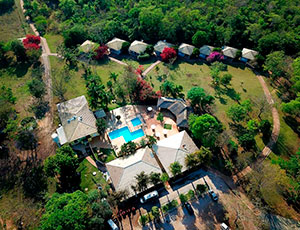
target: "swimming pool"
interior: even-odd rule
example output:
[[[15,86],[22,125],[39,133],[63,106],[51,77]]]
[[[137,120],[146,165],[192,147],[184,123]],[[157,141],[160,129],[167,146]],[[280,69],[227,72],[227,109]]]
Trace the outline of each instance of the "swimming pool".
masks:
[[[115,130],[109,133],[109,136],[112,140],[117,138],[123,136],[124,139],[126,143],[130,141],[134,140],[141,137],[145,135],[142,129],[139,129],[135,131],[131,132],[127,126],[124,127],[116,130]]]
[[[133,119],[132,118],[131,122],[134,127],[139,125],[142,124],[141,120],[137,117]]]

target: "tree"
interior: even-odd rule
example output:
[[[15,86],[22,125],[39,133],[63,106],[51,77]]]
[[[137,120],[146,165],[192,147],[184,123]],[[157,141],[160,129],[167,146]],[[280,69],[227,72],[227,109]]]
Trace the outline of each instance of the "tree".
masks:
[[[102,45],[98,47],[95,51],[94,59],[96,60],[100,60],[106,55],[108,55],[108,47],[106,45]]]
[[[212,157],[212,153],[210,149],[203,146],[201,146],[200,150],[196,151],[195,154],[198,160],[199,165],[200,164],[204,164],[209,165],[211,161]]]
[[[76,24],[76,25],[67,30],[63,32],[64,39],[64,43],[67,49],[68,48],[73,48],[77,46],[75,45],[81,44],[86,40],[87,36],[87,34],[83,25]],[[73,0],[63,0],[66,2],[71,2],[75,0]],[[71,7],[70,9],[72,9]],[[65,57],[64,55],[63,57]]]
[[[161,122],[162,123],[164,119],[164,117],[162,113],[160,111],[157,116],[157,120]]]
[[[248,115],[249,112],[252,111],[252,105],[250,101],[251,100],[245,100],[239,105],[236,104],[231,106],[227,112],[227,114],[231,120],[232,119],[235,122],[240,122],[246,119]]]
[[[169,181],[169,177],[167,173],[163,173],[160,178],[163,183],[167,183],[165,182]]]
[[[13,40],[10,44],[10,49],[14,54],[16,56],[17,62],[23,62],[25,61],[27,57],[26,55],[26,51],[21,41],[17,40]]]
[[[161,174],[159,173],[151,172],[150,175],[150,181],[154,186],[160,183],[161,182],[160,178]]]
[[[216,120],[216,118],[208,114],[205,114],[201,116],[197,116],[193,114],[191,114],[189,118],[189,126],[191,131],[195,138],[199,139],[204,146],[207,147],[214,147],[215,143],[216,140],[218,136],[222,129],[222,125]]]
[[[196,154],[192,153],[188,154],[187,154],[185,158],[185,163],[186,167],[190,169],[195,167],[200,164],[199,163],[199,162]]]
[[[214,99],[214,97],[206,93],[203,88],[197,87],[192,87],[188,92],[187,97],[191,102],[191,104],[195,111],[200,110],[201,114],[202,113],[206,112],[206,108],[213,103]]]
[[[136,175],[135,178],[137,182],[137,187],[140,192],[145,191],[147,188],[150,180],[148,175],[144,173],[146,172],[142,171],[141,173]]]
[[[268,138],[270,136],[271,130],[271,122],[270,124],[269,120],[262,120],[259,124],[259,129],[261,133],[262,133],[265,138]]]
[[[136,88],[133,96],[135,99],[135,101],[139,101],[143,103],[150,103],[150,104],[157,100],[157,99],[159,95],[156,93],[154,91],[150,84],[145,80],[141,78],[143,77],[137,77]]]
[[[72,0],[61,0],[59,4],[59,8],[62,10],[63,14],[66,18],[68,18],[72,16],[74,14],[76,5],[76,1]]]
[[[55,230],[59,229],[72,230],[83,230],[87,229],[88,208],[87,205],[87,195],[80,191],[77,191],[73,193],[65,193],[61,194],[55,193],[47,203],[45,206],[45,212],[42,217],[41,222],[40,228],[43,230]]]
[[[155,137],[148,135],[146,135],[147,144],[151,149],[153,145],[157,143],[157,139]]]
[[[264,70],[270,72],[272,78],[275,79],[279,78],[280,77],[284,77],[285,75],[285,71],[286,65],[285,60],[285,56],[283,51],[276,51],[267,55],[267,57],[264,65],[263,66]]]
[[[68,74],[68,69],[67,71],[65,67],[63,70],[56,72],[52,73],[52,91],[54,95],[58,97],[61,102],[64,101],[65,101],[65,95],[67,91],[66,80],[64,76]]]
[[[157,206],[153,206],[151,209],[151,212],[154,218],[154,221],[158,221],[160,217],[160,215],[159,208]]]
[[[128,199],[126,198],[130,195],[129,194],[128,190],[122,190],[114,192],[113,192],[109,194],[108,199],[107,199],[110,205],[114,207],[118,206],[123,200]]]
[[[13,0],[0,0],[0,13],[3,13],[7,11],[13,7],[15,3]]]
[[[294,100],[291,100],[291,101],[287,103],[283,103],[281,104],[281,108],[283,112],[291,115],[295,117],[299,117],[300,115],[300,97],[298,97]]]
[[[119,75],[117,73],[113,72],[111,72],[109,78],[114,81],[115,84],[117,80]]]
[[[232,75],[227,73],[223,75],[220,79],[220,83],[226,88],[228,88],[228,86],[230,86],[232,78]]]
[[[182,94],[183,88],[181,85],[175,85],[174,83],[167,80],[160,86],[161,95],[162,94],[164,96],[170,96],[174,98],[183,98],[184,96],[183,92]]]
[[[200,31],[198,31],[193,35],[192,40],[193,45],[195,45],[197,47],[201,47],[206,44],[207,44],[208,40],[208,34],[204,31],[198,30]]]
[[[89,225],[88,229],[97,230],[105,230],[105,222],[112,216],[112,212],[109,205],[105,199],[102,198],[106,198],[97,190],[93,190],[88,193],[88,202],[91,208],[92,213],[91,214],[88,225]]]
[[[217,51],[213,51],[213,53],[212,51],[208,57],[207,56],[207,61],[212,62],[218,61],[222,61],[224,58],[224,57],[221,53]]]
[[[166,62],[167,63],[173,63],[175,60],[177,56],[176,50],[172,48],[166,47],[165,47],[160,55],[162,59],[162,61]]]
[[[245,133],[239,136],[238,139],[238,140],[240,144],[244,149],[249,150],[254,148],[256,144],[254,137],[254,134],[249,132],[250,133]]]
[[[111,102],[112,98],[112,95],[105,90],[105,86],[103,85],[99,76],[94,74],[90,74],[92,75],[87,76],[86,84],[87,88],[87,92],[89,97],[90,105],[93,109],[97,109],[102,108],[107,111],[108,110],[108,106]]]
[[[76,174],[77,176],[76,169],[78,168],[79,164],[78,159],[73,150],[69,145],[65,145],[56,150],[56,154],[47,158],[46,159],[44,163],[44,169],[47,176],[54,177],[54,176],[59,179],[60,184],[61,188],[63,191],[67,191],[71,190],[76,186],[78,185],[78,181],[74,179],[76,179]]]
[[[35,97],[39,99],[43,98],[42,97],[45,93],[45,82],[44,84],[43,80],[33,79],[28,85],[30,93]]]
[[[126,143],[124,143],[121,147],[121,149],[119,154],[123,156],[126,156],[131,155],[135,153],[137,149],[137,146],[135,142],[130,141]]]
[[[105,119],[101,118],[98,118],[96,121],[97,132],[101,135],[104,134],[105,131],[107,127],[107,123]]]
[[[17,134],[17,142],[20,149],[27,150],[31,150],[35,149],[37,145],[37,141],[35,136],[33,132],[28,130],[23,130],[21,129]]]
[[[171,174],[172,172],[173,176],[175,176],[181,173],[182,168],[183,166],[177,161],[176,161],[170,164],[170,166]]]

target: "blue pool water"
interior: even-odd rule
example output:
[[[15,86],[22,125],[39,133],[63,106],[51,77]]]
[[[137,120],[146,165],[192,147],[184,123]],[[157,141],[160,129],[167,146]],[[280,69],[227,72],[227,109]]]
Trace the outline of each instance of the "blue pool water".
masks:
[[[124,139],[126,143],[130,141],[134,140],[145,135],[142,129],[139,129],[135,131],[131,132],[127,126],[124,127],[116,130],[115,130],[109,133],[109,137],[112,139],[115,139],[119,137],[123,136]]]
[[[132,118],[131,122],[134,127],[139,125],[142,124],[141,120],[137,117],[133,119]]]

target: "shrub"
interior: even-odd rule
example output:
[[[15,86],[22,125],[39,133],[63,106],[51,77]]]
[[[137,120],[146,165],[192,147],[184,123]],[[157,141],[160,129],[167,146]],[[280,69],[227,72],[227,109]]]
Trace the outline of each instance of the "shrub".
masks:
[[[154,50],[154,49],[153,45],[149,44],[151,45],[147,45],[145,52],[146,53],[150,55],[152,55]]]
[[[169,179],[169,177],[167,173],[163,173],[160,178],[163,183],[164,181],[164,183],[168,181]]]
[[[31,109],[32,111],[35,115],[37,119],[42,119],[49,110],[50,109],[49,104],[49,103],[44,101],[40,101],[31,106]]]
[[[140,220],[139,220],[142,225],[144,226],[149,220],[148,215],[141,215],[140,218]]]
[[[177,200],[172,200],[172,201],[163,206],[162,207],[163,212],[165,213],[174,208],[178,206],[178,204]]]
[[[193,50],[192,57],[195,58],[199,56],[200,52],[199,48],[194,48]]]
[[[142,54],[138,55],[137,59],[141,61],[148,60],[150,57],[151,56],[147,53]]]
[[[129,46],[130,48],[130,43],[126,41],[127,42],[122,43],[122,45],[121,52],[125,54],[129,53],[128,52]]]
[[[31,150],[35,148],[37,144],[37,141],[34,135],[31,131],[23,130],[22,130],[18,132],[17,137],[18,145],[20,149],[27,150]]]
[[[187,196],[189,200],[195,197],[195,192],[193,190],[189,190],[189,193],[188,191]]]
[[[28,34],[24,40],[23,38],[23,44],[25,49],[29,49],[33,48],[38,49],[40,48],[39,43],[40,45],[40,37],[38,36]]]

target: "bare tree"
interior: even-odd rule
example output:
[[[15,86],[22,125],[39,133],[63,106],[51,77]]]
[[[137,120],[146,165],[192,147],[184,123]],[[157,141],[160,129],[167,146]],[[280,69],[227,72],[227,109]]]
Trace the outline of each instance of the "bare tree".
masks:
[[[65,101],[65,93],[67,92],[66,83],[67,78],[69,75],[69,71],[65,68],[61,69],[63,70],[54,71],[52,74],[52,90],[54,95],[58,97],[60,101]]]
[[[265,97],[253,97],[255,98],[251,98],[252,103],[257,110],[258,111],[257,118],[258,116],[261,121],[261,118],[262,120],[261,115],[269,110],[270,110],[270,106],[267,101]]]

